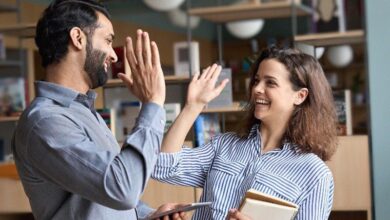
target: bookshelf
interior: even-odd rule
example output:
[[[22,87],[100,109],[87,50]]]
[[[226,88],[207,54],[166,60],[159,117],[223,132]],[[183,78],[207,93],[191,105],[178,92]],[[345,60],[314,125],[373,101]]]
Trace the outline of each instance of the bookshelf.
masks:
[[[18,67],[23,64],[21,63],[23,62],[16,60],[0,60],[0,66],[3,67]]]
[[[293,7],[296,7],[296,15],[301,16],[310,15],[312,9],[301,4],[293,4],[286,1],[279,1],[281,2],[253,3],[244,4],[236,5],[229,5],[209,7],[197,8],[190,9],[189,12],[190,15],[198,16],[202,18],[213,22],[220,23],[258,18],[268,19],[281,18],[288,18],[292,16],[293,12]]]
[[[0,178],[6,178],[15,179],[19,179],[19,178],[16,167],[14,163],[0,163]]]
[[[19,116],[0,116],[0,122],[15,122],[19,120]]]
[[[244,111],[242,105],[241,107],[239,102],[233,102],[233,105],[231,106],[226,107],[212,108],[206,108],[201,112],[204,113],[223,113],[236,112],[240,112]]]
[[[33,23],[17,23],[19,24],[4,25],[0,26],[0,33],[11,36],[23,38],[31,38],[35,36],[35,29],[36,25]]]
[[[186,83],[190,82],[190,78],[188,77],[177,76],[173,76],[169,75],[170,76],[165,76],[165,81],[167,84],[182,83]],[[125,85],[122,81],[121,79],[109,79],[105,85],[104,86],[105,88],[120,87],[125,87]]]
[[[354,31],[338,32],[320,33],[303,35],[299,35],[294,37],[294,41],[297,42],[307,44],[314,46],[328,46],[344,44],[354,44],[363,43],[364,41],[364,31],[362,30],[352,30]]]
[[[16,6],[8,5],[0,3],[0,13],[16,12],[18,11],[18,8]]]

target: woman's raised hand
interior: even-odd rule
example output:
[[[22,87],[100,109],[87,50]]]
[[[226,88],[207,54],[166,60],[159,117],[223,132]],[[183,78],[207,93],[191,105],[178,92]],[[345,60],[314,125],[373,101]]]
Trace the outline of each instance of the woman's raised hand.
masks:
[[[187,100],[187,105],[196,106],[200,107],[202,109],[206,104],[219,95],[228,82],[228,79],[224,79],[219,85],[215,85],[221,72],[221,65],[214,64],[206,68],[200,76],[199,73],[194,75],[188,89]]]

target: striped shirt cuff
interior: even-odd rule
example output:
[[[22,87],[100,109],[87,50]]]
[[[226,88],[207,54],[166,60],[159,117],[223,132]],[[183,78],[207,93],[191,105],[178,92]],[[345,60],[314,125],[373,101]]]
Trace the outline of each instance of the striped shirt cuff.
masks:
[[[168,168],[176,166],[178,164],[181,157],[182,150],[178,152],[172,153],[165,153],[161,152],[159,155],[156,165],[157,166],[162,167],[166,167]]]

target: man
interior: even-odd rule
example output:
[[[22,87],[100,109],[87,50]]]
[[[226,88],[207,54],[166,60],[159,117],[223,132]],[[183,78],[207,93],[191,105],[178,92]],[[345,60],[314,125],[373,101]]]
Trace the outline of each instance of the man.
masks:
[[[133,75],[120,74],[120,78],[125,82],[131,92],[141,100],[143,105],[132,133],[121,148],[102,119],[94,108],[95,93],[90,90],[106,84],[107,78],[107,71],[111,63],[118,61],[112,46],[114,33],[108,12],[102,5],[92,0],[55,0],[47,8],[38,22],[35,41],[42,59],[42,64],[46,71],[46,81],[36,82],[36,97],[22,115],[15,132],[12,146],[17,168],[26,193],[30,202],[35,219],[136,219],[136,215],[141,218],[150,214],[154,211],[139,201],[140,196],[153,169],[162,139],[165,120],[165,113],[162,107],[165,100],[165,84],[159,58],[158,46],[150,41],[147,33],[138,29],[135,50],[131,38],[127,38],[126,53]],[[172,208],[172,203],[161,207],[157,212]],[[183,213],[175,213],[175,219],[181,219]]]

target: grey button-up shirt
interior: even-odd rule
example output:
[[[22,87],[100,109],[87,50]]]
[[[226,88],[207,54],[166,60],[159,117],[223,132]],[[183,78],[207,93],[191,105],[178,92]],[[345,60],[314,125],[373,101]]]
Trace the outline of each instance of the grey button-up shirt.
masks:
[[[142,108],[133,131],[127,138],[122,148],[121,148],[101,117],[93,108],[93,104],[96,94],[91,91],[84,95],[50,82],[36,82],[37,96],[28,108],[23,113],[18,123],[12,144],[16,165],[26,193],[30,201],[33,213],[36,219],[61,219],[65,220],[74,219],[116,219],[136,219],[135,206],[139,216],[143,217],[152,210],[138,201],[153,169],[161,144],[165,119],[165,113],[164,109],[153,103],[144,104]]]

